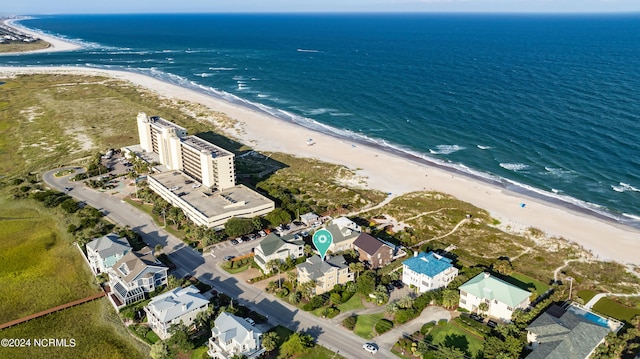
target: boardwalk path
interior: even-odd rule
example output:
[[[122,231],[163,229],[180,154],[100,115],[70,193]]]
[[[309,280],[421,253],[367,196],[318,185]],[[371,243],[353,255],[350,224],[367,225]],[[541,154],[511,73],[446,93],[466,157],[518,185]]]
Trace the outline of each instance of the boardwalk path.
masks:
[[[45,315],[59,311],[100,298],[106,295],[105,291],[100,293],[74,301],[52,308],[21,318],[0,325],[0,330],[16,325],[20,324],[27,321],[38,318]]]

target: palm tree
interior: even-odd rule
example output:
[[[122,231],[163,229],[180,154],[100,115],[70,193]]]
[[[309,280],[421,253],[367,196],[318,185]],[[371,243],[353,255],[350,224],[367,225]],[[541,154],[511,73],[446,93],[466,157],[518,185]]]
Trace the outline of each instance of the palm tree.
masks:
[[[293,287],[294,292],[297,286],[297,272],[294,270],[292,270],[287,272],[287,277],[289,282],[292,283]]]
[[[300,290],[302,294],[303,297],[308,300],[309,299],[313,296],[314,288],[315,290],[316,285],[315,281],[311,280],[312,281],[305,282],[300,284]]]
[[[280,273],[281,265],[281,261],[278,259],[274,259],[269,261],[266,263],[266,268],[268,268],[271,270],[268,272],[272,272],[273,270],[277,270],[279,275]],[[280,278],[279,276],[278,278],[278,284],[279,288],[281,287]]]
[[[385,308],[385,312],[391,315],[395,315],[400,308],[397,302],[390,302],[392,303],[388,303]]]
[[[484,302],[483,302],[478,305],[478,310],[484,314],[489,310],[489,306],[488,303]]]
[[[349,270],[356,273],[356,275],[355,279],[357,279],[360,272],[364,271],[364,264],[361,262],[355,262],[349,264]]]
[[[454,307],[458,304],[459,300],[459,295],[457,291],[449,289],[445,289],[442,293],[443,297],[442,302],[443,300],[443,306],[446,308],[450,309]]]
[[[267,352],[270,352],[274,350],[277,346],[278,339],[278,334],[275,332],[268,332],[263,335],[262,340],[262,345]]]
[[[397,301],[399,307],[405,309],[412,307],[413,303],[413,298],[410,297],[410,296],[406,296],[401,298]]]

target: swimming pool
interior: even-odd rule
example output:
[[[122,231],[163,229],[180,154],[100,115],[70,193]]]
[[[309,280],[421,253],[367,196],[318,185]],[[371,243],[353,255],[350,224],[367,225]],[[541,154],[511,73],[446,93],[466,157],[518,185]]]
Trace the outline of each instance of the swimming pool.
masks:
[[[573,313],[586,319],[600,326],[607,328],[609,328],[609,320],[596,314],[573,306],[569,306],[568,310],[569,310]]]

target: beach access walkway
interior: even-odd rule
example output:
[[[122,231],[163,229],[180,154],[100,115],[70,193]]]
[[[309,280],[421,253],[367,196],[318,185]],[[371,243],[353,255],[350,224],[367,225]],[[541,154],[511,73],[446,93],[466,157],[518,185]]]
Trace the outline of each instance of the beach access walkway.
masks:
[[[34,319],[56,312],[78,305],[100,298],[107,294],[103,291],[102,292],[95,294],[91,296],[87,297],[54,307],[31,315],[8,322],[0,325],[0,330],[26,322],[30,320]]]

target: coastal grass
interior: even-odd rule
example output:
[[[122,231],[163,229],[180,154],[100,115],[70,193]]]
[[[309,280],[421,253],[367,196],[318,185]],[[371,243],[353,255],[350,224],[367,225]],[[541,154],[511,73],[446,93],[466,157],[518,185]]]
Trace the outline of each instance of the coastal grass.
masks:
[[[531,290],[532,289],[537,296],[539,296],[546,292],[550,287],[550,286],[544,283],[529,276],[519,273],[513,273],[509,276],[514,278],[520,282],[526,285],[527,289]]]
[[[384,313],[377,313],[371,314],[358,315],[356,325],[354,329],[354,333],[359,336],[366,339],[371,339],[375,337],[374,327],[377,322],[385,317]]]
[[[99,289],[93,282],[93,278],[88,267],[84,262],[78,249],[67,240],[59,228],[55,218],[44,211],[40,211],[30,201],[10,201],[0,197],[0,271],[0,322],[6,322],[97,293]]]
[[[33,42],[13,41],[5,43],[0,43],[0,53],[17,53],[38,50],[49,48],[51,45],[47,42],[43,40],[38,40]]]
[[[149,347],[135,339],[121,323],[119,318],[106,297],[44,316],[22,324],[2,330],[2,338],[47,338],[66,339],[68,344],[71,338],[75,340],[75,347],[43,347],[1,348],[1,357],[10,358],[50,359],[55,358],[65,359],[70,358],[92,358],[96,359],[139,358],[148,358]]]
[[[472,357],[476,357],[480,351],[482,351],[484,347],[484,339],[476,334],[469,331],[459,326],[455,322],[450,322],[444,325],[436,325],[429,333],[432,339],[432,344],[437,345],[444,342],[449,347],[455,347],[467,353]]]
[[[602,262],[599,261],[595,262],[570,262],[564,270],[567,275],[574,278],[578,288],[598,288],[598,290],[605,292],[630,294],[640,292],[640,287],[637,276],[629,272],[626,266],[619,263],[613,262]]]

